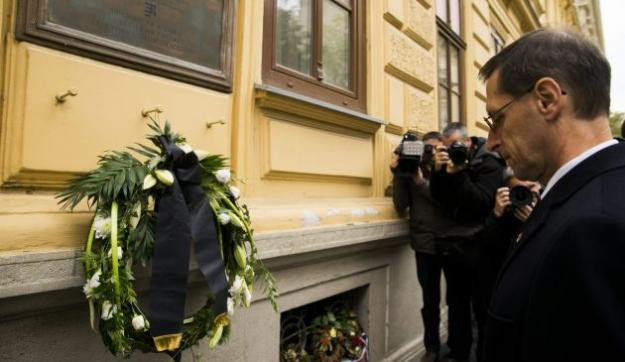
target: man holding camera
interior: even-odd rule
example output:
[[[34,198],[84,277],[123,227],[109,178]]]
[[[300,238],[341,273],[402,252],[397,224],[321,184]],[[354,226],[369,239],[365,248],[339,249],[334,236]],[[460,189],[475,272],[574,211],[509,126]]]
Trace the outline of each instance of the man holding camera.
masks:
[[[451,123],[443,130],[443,145],[438,146],[435,155],[434,171],[431,178],[430,189],[432,196],[439,202],[443,214],[452,222],[448,232],[440,241],[440,253],[447,256],[453,262],[446,276],[448,292],[449,321],[450,325],[449,332],[450,360],[464,361],[469,358],[472,341],[471,314],[471,301],[476,251],[475,235],[482,227],[484,221],[491,211],[496,191],[503,183],[505,163],[498,155],[487,150],[482,139],[474,138],[473,142],[468,136],[466,129],[461,123]]]
[[[391,164],[391,169],[393,173],[393,201],[398,214],[403,217],[409,209],[411,246],[415,252],[417,268],[417,275],[422,291],[423,307],[421,311],[424,327],[424,343],[427,353],[422,357],[421,362],[431,362],[438,361],[440,346],[439,334],[440,314],[441,275],[445,267],[441,256],[437,254],[436,240],[446,229],[445,218],[440,212],[438,205],[432,198],[429,191],[429,177],[433,164],[434,149],[443,142],[439,132],[429,132],[423,138],[423,142],[419,141],[416,134],[411,131],[404,135]]]
[[[610,66],[601,50],[580,35],[571,32],[542,29],[527,34],[509,45],[488,61],[479,73],[486,82],[488,116],[484,120],[490,126],[489,144],[504,157],[519,178],[537,180],[546,185],[539,202],[523,227],[513,252],[504,262],[494,289],[486,321],[483,362],[625,361],[625,143],[612,139],[608,119],[610,104]]]
[[[422,361],[429,362],[438,360],[440,347],[439,333],[440,315],[440,295],[441,273],[445,276],[447,287],[447,302],[449,310],[449,332],[448,345],[450,349],[449,361],[468,359],[472,343],[470,306],[471,286],[470,264],[464,253],[464,242],[480,228],[480,223],[469,224],[457,222],[453,217],[454,212],[448,212],[431,196],[429,180],[434,169],[435,148],[442,145],[442,137],[436,132],[430,132],[424,136],[423,150],[415,162],[416,157],[409,154],[414,149],[419,149],[416,135],[407,133],[396,151],[399,155],[390,166],[394,173],[393,184],[393,201],[400,216],[408,207],[410,212],[411,244],[415,251],[417,264],[417,276],[423,292],[423,302],[422,315],[425,330],[424,343],[427,351]],[[464,147],[465,157],[469,154],[468,148]],[[452,137],[456,137],[455,131],[447,134]]]
[[[539,199],[541,185],[537,182],[519,180],[514,175],[512,170],[508,167],[505,173],[505,186],[500,187],[497,191],[493,210],[484,223],[484,227],[475,238],[480,241],[476,247],[476,272],[472,302],[478,329],[477,357],[479,362],[483,350],[484,338],[484,327],[493,287],[502,264],[509,251],[514,245],[518,234],[522,225],[528,218]]]

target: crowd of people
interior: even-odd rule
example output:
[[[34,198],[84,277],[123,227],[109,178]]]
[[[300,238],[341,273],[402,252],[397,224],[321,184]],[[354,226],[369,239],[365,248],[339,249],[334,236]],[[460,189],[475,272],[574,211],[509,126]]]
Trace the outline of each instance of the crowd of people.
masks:
[[[430,132],[420,137],[411,131],[405,134],[391,161],[393,202],[398,213],[409,217],[411,245],[415,252],[418,280],[421,287],[425,353],[420,361],[468,361],[474,348],[478,361],[493,362],[588,361],[625,360],[625,182],[625,141],[612,138],[608,122],[610,99],[610,66],[599,49],[579,35],[566,31],[544,29],[527,34],[505,48],[482,67],[480,75],[486,83],[488,138],[470,137],[461,122],[449,123],[442,132]],[[445,278],[448,313],[447,353],[441,356],[440,325],[441,277]],[[474,347],[473,320],[477,328],[477,341]]]

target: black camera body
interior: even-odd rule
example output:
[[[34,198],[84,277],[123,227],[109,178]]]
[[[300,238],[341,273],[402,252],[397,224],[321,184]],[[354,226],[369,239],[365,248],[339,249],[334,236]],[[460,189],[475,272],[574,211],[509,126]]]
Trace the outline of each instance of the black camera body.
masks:
[[[410,131],[403,135],[401,142],[395,150],[394,153],[399,156],[397,170],[403,173],[408,173],[414,175],[421,163],[424,152],[424,143],[418,139],[418,135]]]
[[[446,148],[446,152],[448,153],[449,157],[454,164],[455,165],[462,165],[466,163],[469,157],[469,150],[466,145],[459,141],[456,141]]]
[[[533,202],[534,196],[532,191],[527,187],[522,185],[518,185],[511,188],[509,193],[510,205],[506,209],[507,212],[512,212],[516,209],[529,205]]]

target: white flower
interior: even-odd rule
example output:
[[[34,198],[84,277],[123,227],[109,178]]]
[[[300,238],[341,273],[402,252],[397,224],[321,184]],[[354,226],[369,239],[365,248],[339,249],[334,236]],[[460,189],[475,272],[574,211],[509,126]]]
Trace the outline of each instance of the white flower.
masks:
[[[234,310],[235,304],[233,299],[232,298],[228,298],[227,301],[227,312],[228,316],[232,317],[234,314]]]
[[[241,228],[243,228],[243,224],[241,220],[234,213],[230,212],[228,212],[230,219],[230,220],[234,226]]]
[[[148,165],[147,165],[150,170],[152,170],[157,167],[158,164],[162,161],[163,161],[163,157],[161,156],[155,156],[149,160]],[[145,182],[145,179],[144,180]]]
[[[193,151],[191,145],[185,142],[179,142],[181,143],[176,143],[176,147],[177,146],[186,154],[187,154]]]
[[[234,199],[238,199],[240,196],[240,192],[239,188],[238,188],[234,186],[230,186],[230,192],[234,198]]]
[[[83,287],[83,291],[84,293],[87,297],[88,298],[92,297],[94,289],[100,286],[101,284],[99,280],[99,279],[101,275],[101,269],[98,269],[85,284]]]
[[[146,190],[152,188],[157,182],[156,178],[151,174],[149,172],[145,177],[143,181],[143,183],[142,190]]]
[[[223,225],[225,225],[229,223],[231,219],[230,220],[230,216],[226,213],[222,212],[218,214],[218,216],[219,222]]]
[[[168,186],[172,185],[174,182],[174,177],[172,173],[168,170],[162,169],[158,169],[154,171],[154,173],[159,181]]]
[[[137,202],[134,207],[132,213],[133,211],[133,215],[130,217],[129,222],[131,229],[135,229],[138,224],[139,221],[141,216],[141,202]]]
[[[102,304],[102,308],[101,319],[103,320],[107,320],[111,319],[116,312],[117,311],[117,307],[107,300],[105,300]]]
[[[232,285],[229,290],[229,291],[232,296],[236,296],[240,294],[242,291],[244,281],[243,280],[239,275],[236,275],[235,279]]]
[[[247,280],[253,280],[253,279],[255,275],[254,269],[248,264],[247,264],[244,272],[246,276],[246,280],[248,277],[251,278]]]
[[[193,152],[195,153],[197,158],[198,158],[198,161],[201,161],[207,157],[208,157],[209,153],[203,150],[194,150]]]
[[[95,237],[99,239],[104,239],[110,234],[111,230],[111,222],[112,222],[110,217],[105,217],[99,214],[95,217],[94,221]]]
[[[251,293],[248,288],[247,285],[244,285],[243,292],[243,301],[246,308],[249,308],[251,304],[252,297]]]
[[[215,172],[215,175],[218,181],[225,184],[225,183],[229,182],[231,174],[229,169],[222,169]]]
[[[117,256],[118,260],[121,260],[123,255],[123,250],[121,246],[118,246],[117,249]],[[108,253],[108,257],[112,257],[112,249],[109,249]]]
[[[132,320],[132,324],[133,328],[137,331],[141,331],[145,329],[146,326],[145,319],[142,315],[135,315]]]

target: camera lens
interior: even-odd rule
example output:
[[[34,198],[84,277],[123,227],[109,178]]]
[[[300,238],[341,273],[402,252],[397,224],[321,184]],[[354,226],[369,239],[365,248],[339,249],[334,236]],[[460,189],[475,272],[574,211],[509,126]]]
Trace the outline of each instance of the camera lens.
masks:
[[[456,141],[449,146],[447,151],[452,162],[456,165],[461,165],[467,162],[468,156],[468,149],[462,142]]]
[[[512,206],[516,208],[522,207],[531,204],[533,200],[533,194],[531,190],[525,186],[521,185],[518,185],[511,188],[509,195],[510,201]]]

